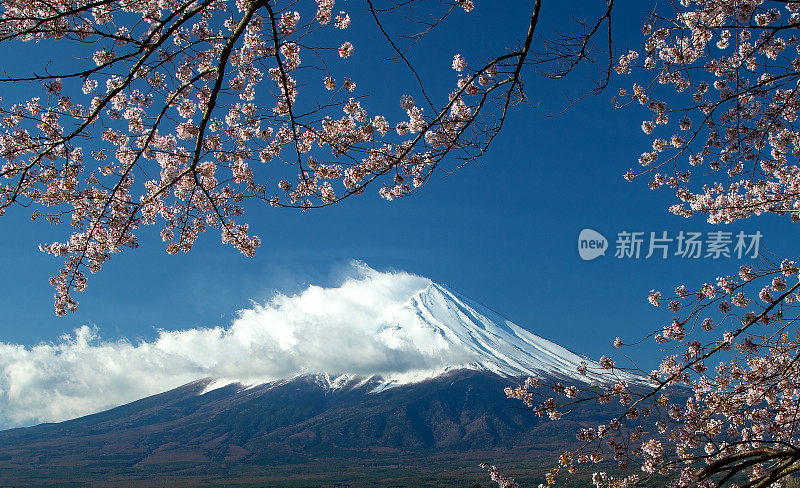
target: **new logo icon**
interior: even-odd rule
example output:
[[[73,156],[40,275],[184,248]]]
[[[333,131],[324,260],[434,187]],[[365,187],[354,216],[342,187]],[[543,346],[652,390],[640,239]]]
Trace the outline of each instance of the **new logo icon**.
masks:
[[[603,235],[596,231],[591,229],[583,229],[580,233],[578,239],[578,251],[581,258],[586,261],[592,260],[606,253],[608,246],[608,241]]]

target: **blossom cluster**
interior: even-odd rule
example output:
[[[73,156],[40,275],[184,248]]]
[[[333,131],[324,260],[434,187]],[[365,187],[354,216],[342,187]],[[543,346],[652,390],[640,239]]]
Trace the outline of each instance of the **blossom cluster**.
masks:
[[[665,353],[656,369],[647,372],[632,363],[624,372],[637,374],[637,379],[622,378],[619,365],[604,356],[599,363],[606,371],[606,381],[575,387],[533,378],[518,388],[506,388],[506,396],[523,401],[537,415],[556,420],[582,403],[619,403],[622,412],[606,424],[580,429],[576,434],[580,447],[561,456],[559,469],[576,470],[579,465],[614,461],[623,475],[615,476],[596,471],[593,480],[597,488],[634,485],[667,477],[672,487],[715,486],[721,473],[744,473],[755,483],[772,484],[771,475],[783,477],[792,471],[774,473],[776,467],[793,465],[800,439],[798,420],[800,416],[800,338],[794,325],[800,316],[800,266],[788,259],[770,265],[742,266],[736,275],[719,277],[692,290],[681,284],[671,294],[652,289],[647,298],[654,307],[666,306],[676,317],[650,335]],[[615,348],[629,347],[619,337],[614,342]],[[636,465],[639,472],[624,474]],[[587,374],[585,365],[578,373]]]
[[[599,488],[658,483],[678,487],[720,487],[744,479],[747,487],[780,486],[781,480],[796,470],[799,451],[800,341],[795,322],[800,318],[800,271],[795,261],[762,256],[759,265],[743,265],[737,274],[722,276],[692,289],[680,284],[671,294],[653,289],[646,299],[655,307],[665,306],[675,317],[649,335],[663,352],[657,368],[648,372],[631,363],[631,369],[647,379],[649,386],[622,386],[611,374],[606,385],[588,385],[577,392],[578,403],[619,401],[624,412],[602,427],[581,429],[576,437],[582,447],[561,457],[561,466],[571,470],[578,464],[614,460],[622,475],[595,472],[593,482]],[[631,90],[620,90],[616,104],[641,106],[649,113],[640,130],[653,137],[652,144],[639,158],[640,169],[627,171],[626,179],[648,178],[650,188],[672,188],[678,201],[669,211],[687,217],[700,213],[711,223],[725,223],[769,213],[788,216],[792,222],[800,221],[800,129],[797,125],[800,75],[800,37],[796,36],[800,7],[796,2],[733,0],[684,0],[655,10],[642,30],[645,37],[642,49],[625,51],[618,57],[616,72],[638,77]],[[524,387],[506,392],[554,419],[575,405],[574,396],[536,398]],[[563,385],[542,385],[563,393]],[[614,347],[627,347],[620,338]],[[626,474],[635,465],[639,472]]]
[[[643,28],[645,41],[641,50],[631,50],[620,55],[616,71],[642,77],[630,90],[622,89],[616,99],[618,104],[636,104],[645,107],[650,115],[640,124],[643,132],[654,136],[651,146],[639,158],[641,169],[627,171],[626,179],[648,177],[650,188],[672,188],[678,200],[669,211],[687,217],[700,212],[712,223],[727,223],[767,212],[788,215],[792,221],[800,221],[800,171],[796,159],[800,145],[800,128],[797,124],[800,97],[795,87],[800,79],[800,39],[795,33],[800,14],[798,3],[731,0],[698,1],[684,0],[684,9],[672,14],[655,15]]]
[[[63,0],[45,2],[22,0],[4,2],[0,20],[0,46],[23,42],[53,41],[86,62],[70,71],[51,71],[22,78],[0,77],[0,84],[32,79],[42,90],[22,99],[0,100],[0,215],[13,205],[34,207],[33,217],[55,224],[68,223],[75,229],[66,240],[42,245],[42,251],[65,258],[64,267],[53,279],[57,315],[76,309],[77,303],[71,293],[86,288],[86,272],[97,272],[113,254],[138,245],[138,230],[157,223],[167,253],[188,252],[200,234],[211,228],[219,231],[222,240],[250,257],[262,243],[244,219],[255,203],[306,210],[336,203],[378,181],[380,195],[389,200],[416,192],[449,154],[464,162],[480,157],[500,127],[505,110],[497,117],[480,117],[481,112],[518,102],[521,86],[516,68],[526,54],[526,49],[470,66],[462,55],[455,56],[452,88],[447,99],[437,103],[399,94],[400,107],[371,113],[350,72],[359,60],[358,40],[348,35],[353,19],[332,0],[269,2],[261,0],[202,0],[78,2]],[[444,20],[452,9],[473,11],[474,1],[433,3],[411,2],[373,11],[375,22],[406,8],[406,13]]]

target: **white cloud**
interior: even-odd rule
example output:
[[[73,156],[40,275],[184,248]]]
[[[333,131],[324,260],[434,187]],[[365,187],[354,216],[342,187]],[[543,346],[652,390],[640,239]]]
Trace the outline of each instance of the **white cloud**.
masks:
[[[392,325],[395,314],[412,295],[430,284],[428,279],[404,272],[378,272],[360,263],[353,263],[353,273],[337,287],[325,288],[313,285],[293,297],[277,293],[268,303],[240,311],[239,316],[230,326],[160,332],[152,342],[102,341],[98,329],[84,326],[54,343],[44,343],[30,347],[0,342],[0,428],[63,420],[99,411],[170,389],[203,377],[211,377],[253,383],[309,372],[368,374],[389,374],[436,368],[464,360],[463,351],[452,351],[449,345],[435,337],[423,337],[417,341],[399,340],[380,331]]]

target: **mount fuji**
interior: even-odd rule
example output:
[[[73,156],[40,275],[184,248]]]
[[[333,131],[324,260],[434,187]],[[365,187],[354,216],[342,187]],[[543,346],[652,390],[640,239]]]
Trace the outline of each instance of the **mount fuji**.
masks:
[[[408,485],[398,482],[392,486],[424,486],[417,476],[439,456],[450,456],[447,466],[468,466],[480,478],[475,460],[509,455],[534,457],[568,446],[574,437],[563,431],[606,420],[615,407],[582,407],[565,423],[545,422],[504,397],[503,389],[534,375],[571,384],[603,382],[600,365],[518,326],[492,310],[433,282],[423,283],[372,321],[370,347],[381,351],[381,371],[365,372],[363,365],[349,370],[300,370],[284,377],[203,377],[180,387],[98,413],[67,421],[0,431],[0,486],[51,486],[97,482],[109,486],[215,486],[221,480],[253,481],[253,486],[322,486],[335,481],[328,467],[338,463],[364,470],[365,479],[373,479],[368,466],[382,466],[384,479],[395,479],[387,465],[396,466]],[[286,476],[299,470],[306,475],[299,484],[287,483]],[[583,362],[589,373],[577,373]]]
[[[337,389],[347,385],[371,385],[373,394],[397,386],[423,382],[453,371],[469,370],[490,372],[502,377],[513,378],[532,376],[570,381],[595,383],[608,381],[608,375],[601,375],[602,368],[597,362],[574,353],[517,325],[496,312],[437,283],[432,283],[415,293],[403,304],[390,312],[374,332],[374,340],[390,351],[403,352],[413,351],[422,357],[421,366],[407,366],[403,360],[401,371],[389,371],[378,374],[363,374],[335,371],[303,371],[286,378],[272,379],[210,379],[205,391],[233,384],[250,387],[280,384],[299,377],[312,377],[327,388]],[[585,374],[577,373],[582,362],[587,369]],[[620,373],[626,379],[637,381],[635,377]]]

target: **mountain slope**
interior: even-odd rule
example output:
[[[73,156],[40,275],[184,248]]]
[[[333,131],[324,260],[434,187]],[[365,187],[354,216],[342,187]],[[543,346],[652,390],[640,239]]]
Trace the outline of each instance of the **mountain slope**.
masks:
[[[376,393],[372,391],[379,380],[354,380],[333,390],[313,375],[247,389],[231,385],[202,393],[209,386],[205,380],[104,412],[66,422],[0,432],[0,486],[34,486],[32,479],[79,481],[89,476],[113,486],[113,480],[143,481],[155,471],[161,476],[177,476],[191,465],[193,476],[220,474],[234,467],[244,474],[263,466],[303,465],[325,459],[350,459],[359,462],[403,455],[425,456],[518,449],[548,452],[566,447],[574,437],[564,435],[564,430],[601,422],[612,409],[579,411],[570,422],[556,424],[539,419],[503,397],[502,389],[515,381],[487,371],[458,370],[418,383],[401,385]],[[465,467],[476,466],[472,460]]]

